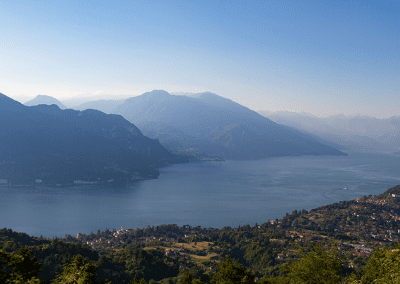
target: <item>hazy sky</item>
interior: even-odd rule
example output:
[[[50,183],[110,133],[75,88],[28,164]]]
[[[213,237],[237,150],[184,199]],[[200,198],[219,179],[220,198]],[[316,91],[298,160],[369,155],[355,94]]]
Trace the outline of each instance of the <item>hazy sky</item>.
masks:
[[[109,94],[109,96],[136,95],[155,89],[163,89],[170,92],[190,92],[211,91],[242,104],[254,110],[283,110],[312,113],[316,115],[349,114],[360,114],[382,117],[400,115],[400,98],[399,29],[400,3],[392,0],[361,1],[317,0],[203,1],[114,1],[33,1],[1,0],[0,5],[0,92],[17,100],[24,96],[49,95],[59,99],[76,96],[87,96],[95,94]]]

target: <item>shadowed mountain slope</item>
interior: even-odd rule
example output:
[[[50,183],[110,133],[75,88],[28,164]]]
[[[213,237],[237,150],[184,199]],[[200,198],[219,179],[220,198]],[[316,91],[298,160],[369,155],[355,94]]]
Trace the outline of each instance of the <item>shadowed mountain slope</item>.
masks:
[[[137,127],[118,115],[108,115],[96,110],[79,111],[71,110],[61,110],[55,105],[43,105],[28,107],[0,94],[0,177],[15,182],[31,183],[36,179],[42,179],[50,183],[69,183],[76,179],[89,180],[98,179],[103,180],[107,179],[132,177],[132,172],[156,174],[152,168],[168,163],[179,162],[183,160],[171,154],[156,140],[145,137]]]

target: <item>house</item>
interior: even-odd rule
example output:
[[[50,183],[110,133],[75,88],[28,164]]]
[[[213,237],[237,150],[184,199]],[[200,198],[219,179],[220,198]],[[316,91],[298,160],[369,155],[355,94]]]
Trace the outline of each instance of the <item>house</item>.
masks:
[[[198,236],[195,234],[185,234],[185,238],[192,237]]]

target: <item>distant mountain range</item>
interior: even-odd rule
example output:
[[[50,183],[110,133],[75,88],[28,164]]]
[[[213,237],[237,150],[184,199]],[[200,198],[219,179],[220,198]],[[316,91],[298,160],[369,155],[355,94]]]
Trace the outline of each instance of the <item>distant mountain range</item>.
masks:
[[[58,106],[61,109],[66,109],[65,105],[63,104],[58,100],[52,97],[43,95],[38,95],[38,96],[31,100],[23,104],[26,106],[34,106],[42,104],[46,105],[50,105],[54,104]]]
[[[340,150],[350,149],[354,150],[388,152],[398,152],[400,148],[400,116],[395,116],[388,119],[381,119],[365,116],[349,116],[339,115],[327,117],[320,117],[305,113],[298,113],[283,111],[274,112],[260,111],[258,113],[290,131],[293,131],[305,139],[309,139]],[[162,144],[174,152],[201,153],[208,156],[231,157],[237,156],[229,147],[234,139],[227,144],[221,146],[222,141],[220,135],[215,136],[217,129],[213,129],[213,132],[206,135],[195,135],[170,123],[161,122],[151,118],[151,112],[143,113],[141,108],[132,108],[140,112],[135,115],[129,114],[131,105],[136,97],[123,100],[103,100],[87,101],[91,98],[85,98],[83,103],[73,108],[77,110],[94,109],[110,114],[121,114],[141,129],[146,136],[159,139]],[[237,111],[244,107],[239,105],[239,109],[234,109],[235,103],[214,94],[214,100],[211,99],[210,93],[174,93],[173,97],[179,97],[183,104],[184,98],[197,99],[197,103],[209,103],[215,108],[220,103],[219,107],[232,108],[231,110]],[[65,108],[61,102],[49,96],[40,96],[24,104],[28,105],[49,104],[57,104],[61,109]],[[233,124],[245,126],[245,122],[233,120]],[[227,130],[218,129],[222,135],[227,135]],[[229,122],[218,126],[224,127],[232,124]],[[201,123],[205,125],[213,123]],[[210,124],[211,128],[216,126]],[[172,106],[168,106],[171,111]]]
[[[191,94],[190,96],[180,95],[172,95],[162,90],[157,90],[124,100],[99,100],[85,103],[74,108],[79,110],[88,109],[96,109],[111,114],[119,114],[135,125],[147,136],[154,139],[159,139],[160,143],[172,152],[189,155],[226,159],[255,159],[274,156],[299,155],[347,155],[332,147],[323,144],[323,139],[280,125],[241,105],[212,93]]]
[[[103,100],[98,100],[94,101],[86,102],[73,107],[73,109],[78,110],[95,109],[103,112],[108,114],[112,114],[117,107],[123,104],[125,100],[105,100],[101,99]]]
[[[122,102],[121,103],[126,99],[132,97],[128,95],[120,95],[116,97],[112,95],[104,94],[99,94],[97,95],[93,95],[85,96],[83,95],[70,98],[61,100],[62,103],[68,108],[72,108],[77,109],[75,108],[85,103],[90,102],[102,100],[110,100],[111,97],[113,101],[114,100]]]
[[[368,151],[391,152],[396,152],[400,150],[400,116],[394,116],[386,119],[382,119],[366,116],[350,116],[338,115],[326,117],[319,117],[304,113],[297,113],[281,111],[279,112],[259,111],[259,113],[277,123],[296,128],[302,131],[306,131],[338,145],[338,149],[348,149]]]
[[[87,181],[107,182],[119,179],[123,180],[143,177],[158,176],[155,167],[171,163],[183,162],[182,157],[178,157],[170,153],[157,141],[144,136],[138,128],[119,115],[108,115],[96,110],[77,111],[69,109],[64,111],[55,105],[25,106],[0,93],[0,179],[13,183],[31,184],[37,182],[63,184],[72,183],[76,180]]]

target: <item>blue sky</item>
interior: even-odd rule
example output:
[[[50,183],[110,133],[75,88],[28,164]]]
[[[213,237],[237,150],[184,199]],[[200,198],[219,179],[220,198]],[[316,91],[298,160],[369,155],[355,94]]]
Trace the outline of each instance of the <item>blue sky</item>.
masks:
[[[23,96],[49,95],[60,99],[69,97],[105,94],[111,98],[129,95],[135,96],[154,89],[162,89],[172,92],[190,92],[211,91],[256,110],[307,112],[322,116],[341,113],[388,117],[400,114],[399,22],[400,3],[392,0],[362,1],[298,1],[269,0],[237,1],[14,1],[1,0],[0,5],[0,92],[13,98],[23,100]]]

